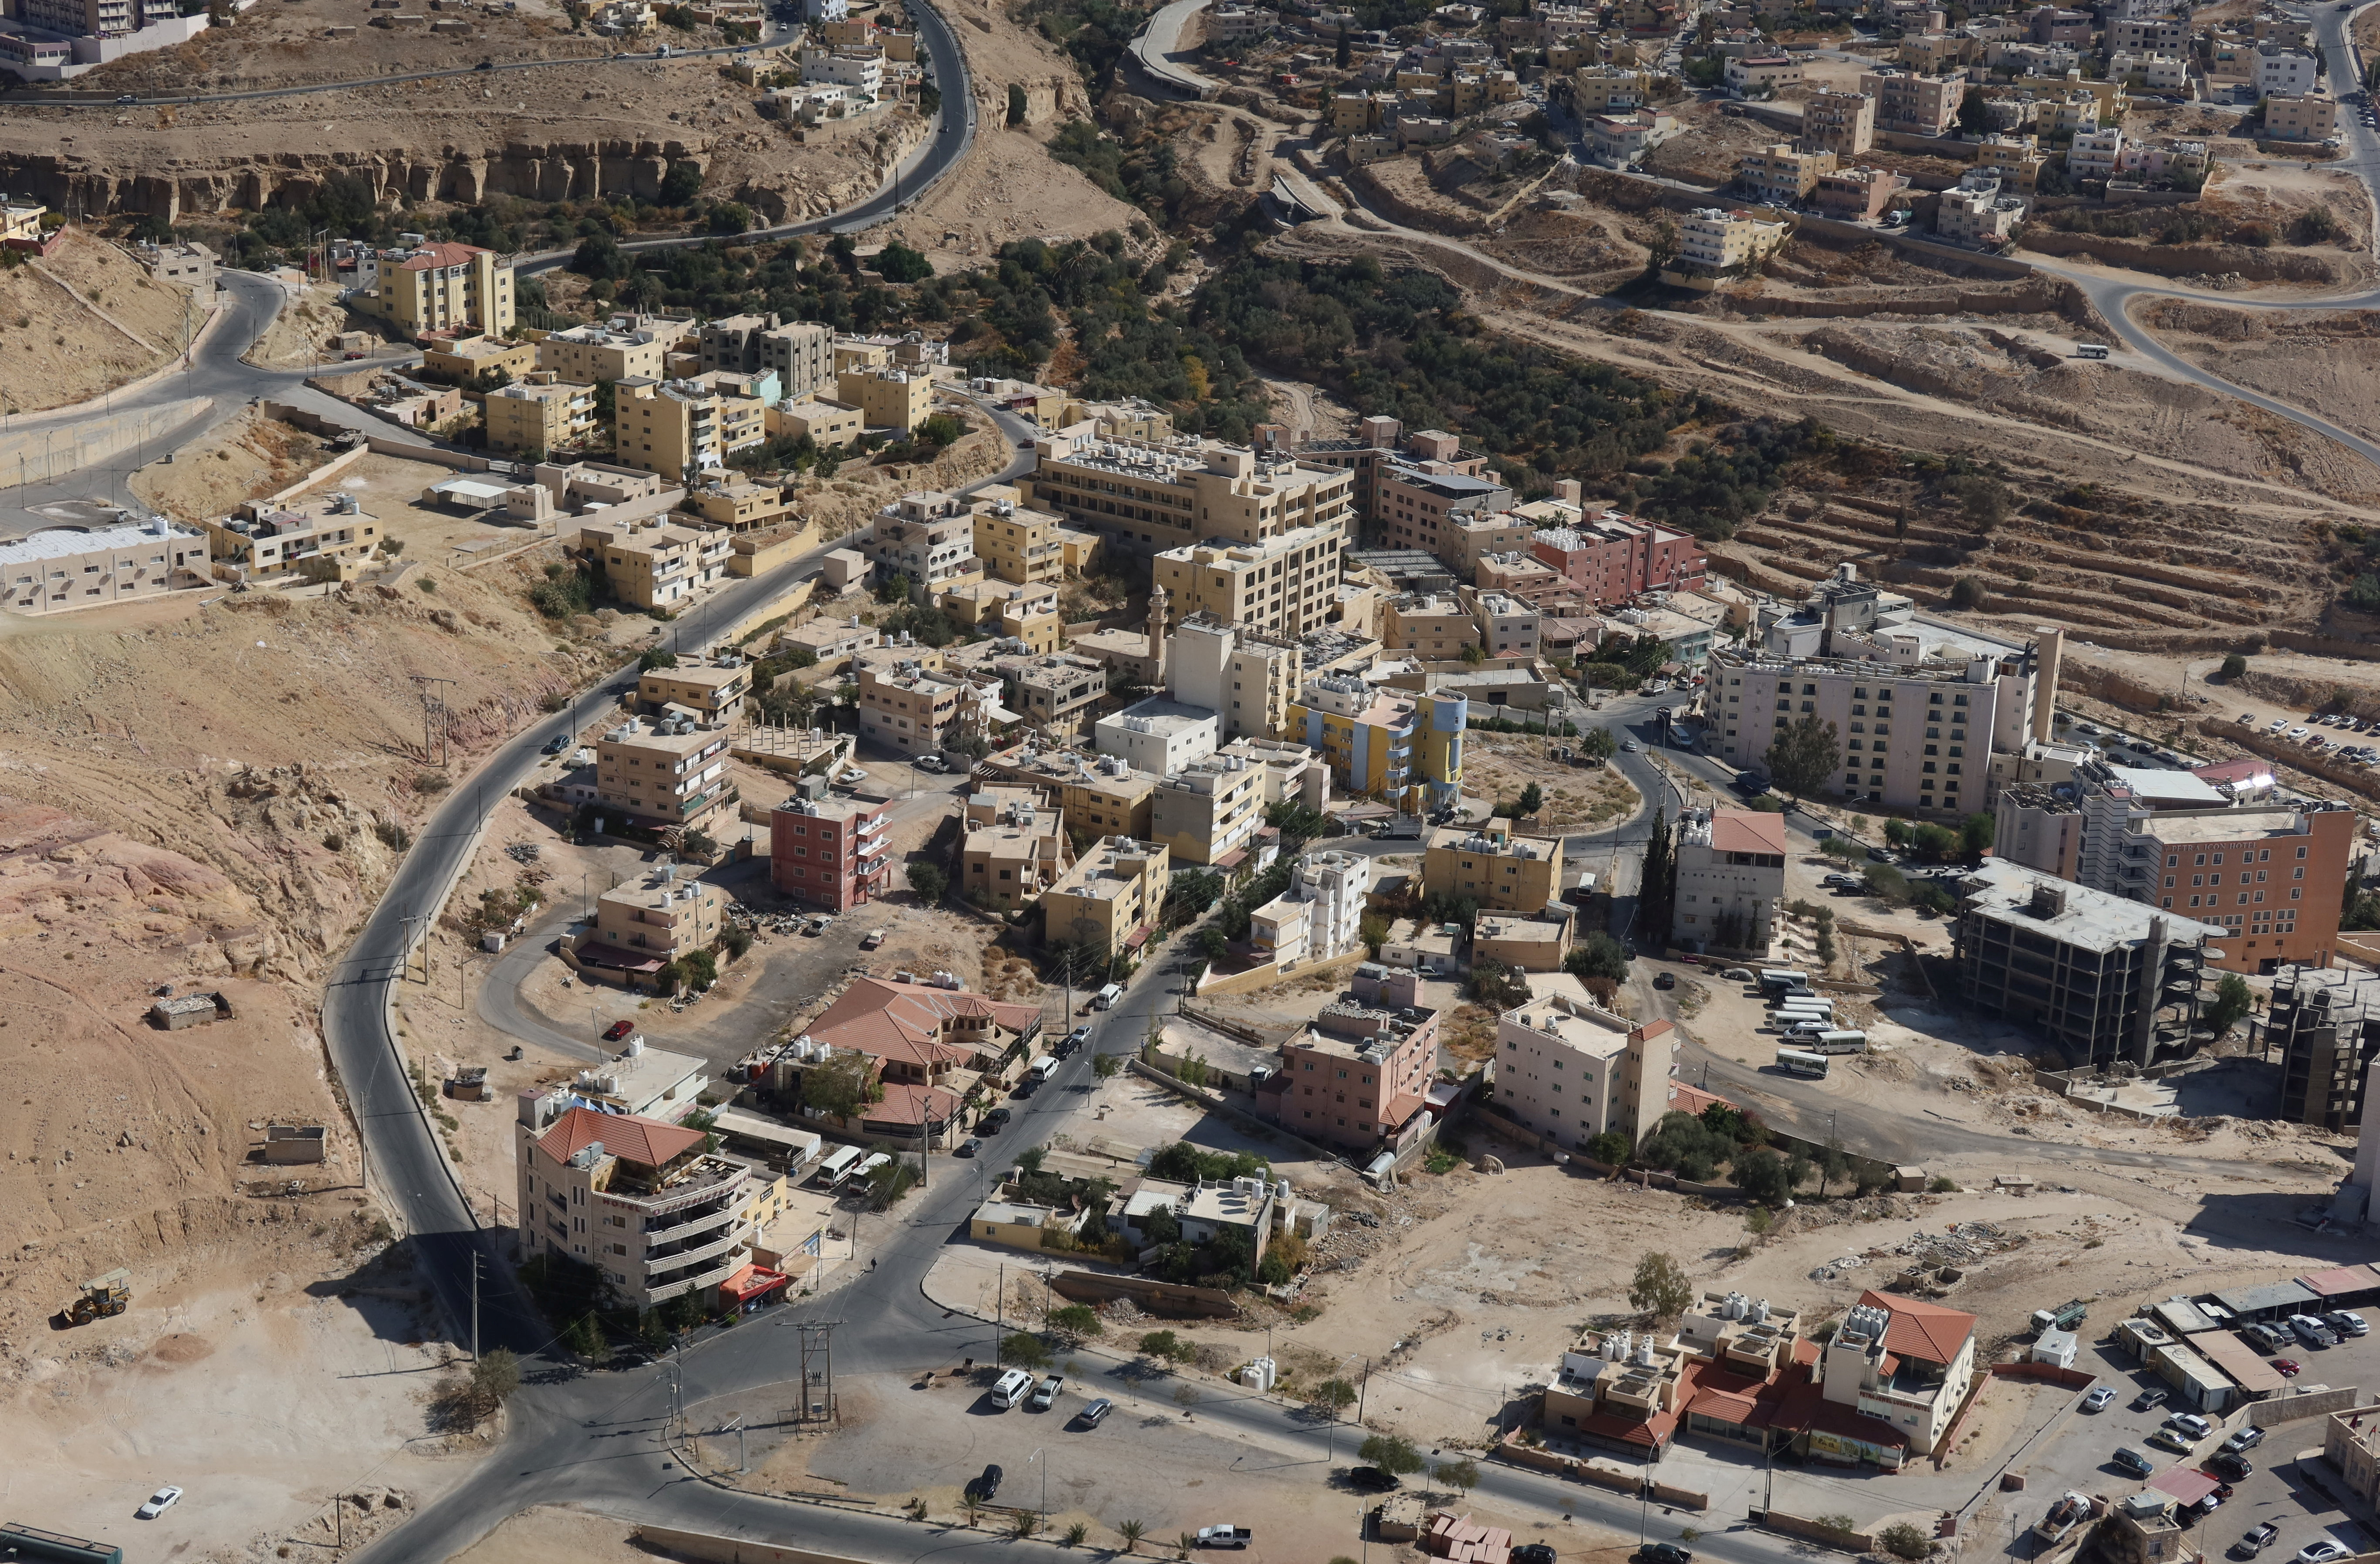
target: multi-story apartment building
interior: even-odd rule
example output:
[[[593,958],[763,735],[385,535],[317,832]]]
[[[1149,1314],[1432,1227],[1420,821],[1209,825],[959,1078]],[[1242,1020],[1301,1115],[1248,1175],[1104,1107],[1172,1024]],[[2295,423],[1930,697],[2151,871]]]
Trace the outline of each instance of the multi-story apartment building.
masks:
[[[1100,533],[1111,546],[1143,555],[1204,542],[1261,543],[1283,534],[1315,527],[1347,535],[1353,475],[1298,459],[1262,459],[1251,449],[1192,441],[1079,440],[1058,435],[1050,441],[1034,474],[1025,481],[1028,502],[1065,516],[1069,525]]]
[[[1686,275],[1711,278],[1738,273],[1756,265],[1782,245],[1791,233],[1785,223],[1758,218],[1746,212],[1701,207],[1686,214],[1678,224],[1679,244],[1675,269]],[[1829,174],[1821,177],[1820,189],[1837,175]]]
[[[697,723],[688,719],[663,716],[657,718],[629,718],[601,735],[596,746],[596,805],[607,813],[619,812],[632,824],[648,828],[700,827],[709,821],[725,793],[724,764],[730,737],[722,726]]]
[[[1955,242],[1996,247],[2009,239],[2023,217],[2028,202],[2015,194],[2003,194],[2003,180],[1996,171],[1970,170],[1963,174],[1958,187],[1942,194],[1937,211],[1936,233]]]
[[[1674,851],[1676,876],[1670,941],[1688,950],[1767,952],[1776,931],[1776,916],[1783,903],[1788,847],[1783,816],[1772,813],[1719,808],[1690,810],[1682,816]]]
[[[1592,607],[1610,606],[1652,590],[1694,590],[1706,579],[1706,560],[1699,545],[1690,533],[1607,511],[1592,519],[1583,517],[1577,525],[1544,528],[1536,533],[1531,547],[1534,555],[1579,588]]]
[[[21,615],[37,615],[160,594],[173,588],[202,586],[210,582],[210,540],[206,534],[182,531],[160,517],[148,522],[86,532],[59,529],[42,531],[0,544],[0,609]]]
[[[489,445],[495,450],[540,454],[580,446],[594,433],[597,424],[592,386],[561,382],[552,371],[532,371],[525,378],[489,393],[483,400],[483,420]]]
[[[772,888],[837,913],[881,897],[890,884],[892,856],[887,843],[887,804],[831,798],[815,799],[796,795],[775,806],[770,817],[770,878]]]
[[[1184,619],[1172,637],[1162,670],[1176,700],[1214,712],[1219,720],[1219,739],[1225,742],[1245,734],[1274,739],[1288,731],[1291,706],[1303,677],[1303,645],[1205,613]]]
[[[985,570],[974,549],[977,515],[966,502],[936,491],[911,491],[879,511],[864,547],[869,561],[886,576],[897,574],[910,581],[912,600],[929,603],[952,588],[982,581]]]
[[[667,608],[725,578],[734,537],[726,528],[682,527],[657,516],[623,523],[581,527],[577,552],[599,562],[606,583],[614,598],[639,609]]]
[[[1301,1136],[1363,1153],[1402,1147],[1418,1131],[1429,1082],[1435,1070],[1440,1019],[1439,1012],[1415,1006],[1390,1011],[1344,996],[1325,1005],[1313,1022],[1282,1046],[1281,1085],[1267,1096],[1281,1123]]]
[[[1000,581],[1025,585],[1060,582],[1064,575],[1063,546],[1058,535],[1063,520],[1051,513],[1019,505],[1013,501],[999,500],[975,505],[972,534],[973,551],[990,576]]]
[[[2277,44],[2265,44],[2258,47],[2254,82],[2259,97],[2300,96],[2317,91],[2321,78],[2319,55]]]
[[[1425,853],[1424,885],[1430,893],[1469,899],[1483,908],[1536,912],[1561,901],[1562,839],[1517,837],[1508,826],[1492,824],[1484,828],[1451,826],[1439,828],[1430,834]]]
[[[1472,617],[1478,644],[1489,659],[1534,659],[1538,653],[1542,615],[1533,604],[1500,590],[1459,587],[1456,596]]]
[[[545,1114],[567,1097],[524,1094],[516,1128],[519,1241],[524,1257],[555,1255],[597,1268],[621,1305],[639,1310],[718,1287],[735,1276],[783,1202],[783,1175],[769,1175],[744,1162],[706,1152],[707,1133],[662,1121],[572,1105],[549,1121]]]
[[[1390,652],[1410,652],[1426,661],[1459,660],[1466,647],[1478,644],[1478,627],[1467,607],[1451,593],[1423,592],[1403,594],[1388,602],[1380,637],[1385,649]]]
[[[358,308],[384,318],[414,338],[432,330],[469,328],[492,336],[509,336],[516,322],[513,266],[493,251],[458,243],[436,242],[376,253],[370,281],[360,284],[349,300]]]
[[[536,344],[538,369],[553,372],[560,381],[585,384],[638,378],[659,380],[680,334],[675,324],[625,315],[543,335]]]
[[[1476,581],[1480,586],[1491,585],[1479,575],[1484,562],[1494,556],[1527,553],[1539,523],[1520,511],[1474,509],[1453,512],[1446,517],[1440,531],[1445,543],[1439,552],[1458,581]]]
[[[860,409],[867,428],[891,428],[904,434],[912,432],[931,415],[935,383],[929,373],[907,369],[887,367],[842,371],[836,377],[835,399]]]
[[[1424,430],[1402,437],[1399,419],[1374,416],[1360,419],[1355,435],[1348,438],[1309,443],[1296,449],[1296,457],[1306,465],[1328,467],[1349,473],[1354,480],[1350,492],[1352,513],[1359,522],[1371,523],[1381,515],[1380,482],[1390,466],[1402,466],[1439,474],[1480,478],[1486,471],[1485,455],[1462,449],[1458,437],[1441,430]]]
[[[1489,479],[1458,469],[1453,463],[1418,463],[1390,459],[1378,468],[1373,533],[1385,546],[1421,548],[1443,557],[1451,553],[1457,519],[1479,514],[1507,511],[1515,497],[1508,487]]]
[[[1891,1427],[1906,1437],[1911,1454],[1933,1454],[1968,1397],[1974,1373],[1974,1315],[1932,1303],[1865,1291],[1825,1346],[1820,1371],[1823,1398]]]
[[[2079,770],[2071,784],[2082,827],[2075,878],[2082,884],[2219,927],[2224,940],[2211,964],[2236,972],[2271,974],[2282,965],[2327,966],[2334,952],[2356,833],[2353,812],[2304,802],[2235,805],[2223,792],[2188,772],[2127,768],[2091,760]]]
[[[580,962],[621,973],[627,981],[650,983],[662,966],[691,952],[711,949],[720,936],[726,898],[717,887],[681,874],[675,866],[662,866],[635,882],[613,887],[597,896],[595,927],[573,952]]]
[[[1839,160],[1855,158],[1872,150],[1876,124],[1877,97],[1870,91],[1814,91],[1805,101],[1801,145],[1807,152],[1831,153]]]
[[[1137,951],[1155,927],[1170,882],[1171,856],[1164,846],[1119,834],[1105,836],[1087,850],[1041,897],[1044,940],[1110,958]]]
[[[1075,861],[1062,812],[1050,808],[1027,789],[998,789],[971,796],[965,806],[965,833],[962,840],[957,890],[972,903],[1004,913],[1034,901],[1061,879]]]
[[[699,330],[699,359],[701,371],[775,372],[781,397],[796,401],[828,388],[832,378],[832,331],[820,322],[780,323],[776,314],[732,316],[706,322]]]
[[[1515,1008],[1498,1017],[1495,1073],[1496,1111],[1569,1149],[1584,1152],[1599,1134],[1622,1134],[1632,1148],[1654,1129],[1668,1109],[1677,1034],[1666,1019],[1637,1027],[1627,1018],[1569,995],[1556,995]]]
[[[1251,943],[1259,960],[1271,960],[1285,968],[1308,962],[1328,961],[1355,951],[1361,944],[1360,925],[1371,884],[1372,859],[1366,855],[1333,850],[1312,852],[1300,858],[1293,870],[1291,885],[1281,895],[1251,913]]]
[[[2338,132],[2338,104],[2335,100],[2316,92],[2303,95],[2273,94],[2265,98],[2265,134],[2275,139],[2312,140],[2327,139]]]
[[[1953,71],[1937,76],[1889,70],[1862,74],[1861,91],[1876,99],[1875,129],[1934,138],[1945,137],[1954,125],[1968,83],[1965,71]]]
[[[751,667],[731,657],[728,661],[708,664],[688,662],[678,666],[643,671],[639,675],[637,700],[647,712],[659,713],[675,706],[705,721],[725,722],[733,719],[741,701],[751,692]]]
[[[1152,577],[1181,614],[1201,613],[1281,637],[1296,638],[1321,627],[1337,611],[1344,532],[1335,525],[1297,528],[1257,541],[1215,540],[1162,551],[1151,562]]]
[[[1460,788],[1468,709],[1465,697],[1378,691],[1354,673],[1310,678],[1289,709],[1289,735],[1323,758],[1338,785],[1348,792],[1382,800],[1412,811],[1454,799]]]
[[[244,501],[231,517],[200,522],[208,537],[212,557],[250,577],[264,578],[298,573],[311,575],[325,567],[335,577],[341,562],[364,559],[377,547],[382,534],[379,519],[360,511],[351,495],[337,493],[304,503],[309,508],[276,505],[265,501]],[[91,560],[83,561],[83,574],[89,576]]]
[[[2109,54],[2180,54],[2189,47],[2191,28],[2189,22],[2168,14],[2161,15],[2113,18],[2107,22],[2105,45]]]
[[[982,765],[985,775],[1054,793],[1068,819],[1078,829],[1147,842],[1151,834],[1154,793],[1162,778],[1134,771],[1114,757],[1087,757],[1071,750],[1050,750],[1030,743],[990,755]]]
[[[1799,60],[1779,51],[1734,55],[1724,61],[1723,79],[1730,91],[1738,98],[1773,95],[1778,88],[1801,82],[1804,72]]]
[[[423,339],[422,369],[426,372],[435,371],[458,383],[500,370],[515,379],[525,379],[537,370],[538,345],[533,342],[516,342],[488,336],[474,331],[448,329],[431,333]]]
[[[701,381],[659,381],[640,376],[620,381],[615,391],[614,460],[624,465],[666,475],[688,477],[724,467],[726,457],[765,439],[765,407],[760,399],[732,394]]]
[[[1167,776],[1217,751],[1218,718],[1211,709],[1186,705],[1165,697],[1153,697],[1098,721],[1095,731],[1098,751],[1122,758],[1135,770]]]
[[[2076,133],[2068,150],[2067,165],[2069,173],[2076,178],[2104,180],[2112,176],[2119,164],[2126,139],[2120,126],[2112,126]]]
[[[941,606],[953,624],[982,629],[986,634],[1020,641],[1031,653],[1051,653],[1059,649],[1062,629],[1059,589],[1053,585],[1023,586],[996,581],[983,581],[949,588],[941,595]]]
[[[2071,1057],[2101,1066],[2119,1061],[2143,1066],[2187,1052],[2198,1023],[2202,981],[2211,943],[2228,930],[1997,859],[1987,859],[1961,882],[1961,903],[1954,930],[1959,998],[1974,1009],[2038,1028]]]
[[[862,737],[908,755],[940,754],[945,739],[960,724],[962,698],[971,687],[959,676],[924,672],[915,662],[898,662],[890,670],[865,667],[859,673],[857,702]]]
[[[1003,705],[1026,722],[1051,737],[1068,738],[1081,732],[1107,694],[1107,671],[1099,661],[1075,654],[1061,652],[1038,655],[998,657],[993,665],[1002,682]]]
[[[1744,156],[1740,160],[1736,182],[1752,199],[1767,204],[1790,205],[1804,199],[1815,188],[1819,176],[1837,168],[1838,155],[1829,151],[1797,151],[1791,142],[1778,142]]]
[[[1649,101],[1650,74],[1640,67],[1595,64],[1576,70],[1569,79],[1569,91],[1574,112],[1584,115],[1628,113],[1645,105]]]
[[[1167,850],[1172,863],[1237,869],[1264,823],[1263,771],[1241,756],[1214,755],[1193,763],[1180,772],[1161,779],[1151,796],[1151,840]]]

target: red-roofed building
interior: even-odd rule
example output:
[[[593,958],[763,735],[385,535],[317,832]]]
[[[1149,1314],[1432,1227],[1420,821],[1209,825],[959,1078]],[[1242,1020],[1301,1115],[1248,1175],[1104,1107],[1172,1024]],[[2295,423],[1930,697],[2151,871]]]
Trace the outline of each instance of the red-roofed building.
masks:
[[[1826,1347],[1819,1372],[1825,1400],[1885,1423],[1906,1438],[1910,1451],[1931,1454],[1965,1400],[1974,1372],[1974,1315],[1935,1304],[1871,1291],[1864,1292]]]
[[[840,1052],[865,1055],[883,1094],[847,1127],[858,1133],[907,1143],[923,1134],[929,1145],[940,1146],[959,1121],[970,1093],[987,1080],[996,1091],[1033,1055],[1042,1029],[1039,1007],[998,1001],[965,989],[863,976],[802,1030],[809,1041]]]
[[[1785,895],[1786,837],[1782,815],[1721,808],[1688,811],[1682,818],[1676,848],[1676,883],[1670,940],[1689,950],[1739,952],[1764,956],[1773,938],[1775,915]]]
[[[508,337],[516,323],[513,266],[495,252],[460,243],[434,242],[380,251],[368,257],[370,275],[360,275],[351,300],[357,307],[387,319],[415,338],[431,331],[468,328],[492,337]]]
[[[523,1256],[551,1255],[591,1266],[602,1275],[624,1305],[644,1308],[720,1287],[748,1264],[747,1249],[784,1204],[783,1176],[710,1151],[707,1133],[645,1117],[610,1112],[575,1101],[547,1120],[554,1097],[525,1092],[516,1127],[519,1233]]]

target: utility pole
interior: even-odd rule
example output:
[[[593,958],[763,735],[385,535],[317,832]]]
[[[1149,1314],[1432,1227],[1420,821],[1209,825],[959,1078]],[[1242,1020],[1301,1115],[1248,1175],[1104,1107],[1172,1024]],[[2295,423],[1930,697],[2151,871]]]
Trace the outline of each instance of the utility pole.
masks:
[[[451,713],[448,696],[436,686],[453,687],[457,681],[416,674],[411,676],[419,690],[423,708],[424,726],[423,759],[426,764],[446,765],[450,758]]]
[[[1365,1400],[1368,1389],[1368,1380],[1371,1365],[1371,1359],[1367,1356],[1365,1361],[1365,1366],[1362,1378],[1359,1384],[1359,1400],[1357,1422],[1359,1425],[1363,1423]]]
[[[808,1423],[815,1411],[820,1421],[834,1420],[838,1415],[833,1388],[832,1359],[832,1332],[836,1322],[802,1322],[795,1324],[802,1400],[796,1421]]]
[[[472,1294],[471,1315],[472,1358],[475,1364],[480,1358],[479,1322],[479,1303],[480,1264],[480,1255],[475,1251],[472,1257]]]
[[[1001,1354],[1004,1335],[1004,1262],[999,1268],[996,1297],[995,1350],[995,1370],[1002,1366]]]

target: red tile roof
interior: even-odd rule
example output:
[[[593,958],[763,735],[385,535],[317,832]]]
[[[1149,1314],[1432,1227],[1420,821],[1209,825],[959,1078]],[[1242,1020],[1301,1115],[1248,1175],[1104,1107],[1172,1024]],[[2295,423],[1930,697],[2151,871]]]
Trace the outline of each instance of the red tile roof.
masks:
[[[1758,811],[1718,809],[1712,814],[1712,850],[1783,855],[1788,850],[1785,822],[1781,814]]]
[[[949,1022],[959,1017],[988,1016],[996,1026],[1018,1033],[1041,1017],[1038,1006],[1004,1003],[967,991],[870,977],[860,978],[806,1030],[815,1041],[931,1070],[938,1066],[964,1063],[976,1050],[942,1040]]]
[[[538,1141],[539,1148],[556,1161],[566,1161],[591,1144],[600,1143],[607,1153],[627,1161],[657,1169],[705,1142],[705,1133],[637,1115],[610,1114],[579,1106],[567,1110]]]
[[[1797,1433],[1815,1431],[1887,1449],[1907,1449],[1908,1437],[1890,1423],[1857,1412],[1853,1407],[1826,1400],[1821,1385],[1811,1383],[1793,1388],[1781,1398],[1772,1416],[1772,1425]]]
[[[2380,1274],[2370,1265],[2353,1265],[2295,1278],[2296,1282],[2319,1297],[2327,1298],[2356,1293],[2380,1286]]]
[[[1976,1315],[1938,1305],[1870,1291],[1863,1292],[1859,1303],[1888,1310],[1890,1316],[1884,1341],[1888,1351],[1902,1357],[1943,1364],[1952,1364],[1973,1333]]]
[[[869,1106],[862,1116],[864,1123],[917,1126],[924,1124],[928,1114],[937,1122],[949,1122],[960,1107],[958,1096],[941,1088],[896,1082],[884,1084],[884,1100]]]
[[[1727,1104],[1727,1100],[1719,1096],[1672,1079],[1669,1088],[1668,1110],[1687,1112],[1698,1117],[1711,1106]]]
[[[454,242],[431,242],[420,247],[395,269],[416,272],[463,264],[478,256],[494,253],[484,249]]]

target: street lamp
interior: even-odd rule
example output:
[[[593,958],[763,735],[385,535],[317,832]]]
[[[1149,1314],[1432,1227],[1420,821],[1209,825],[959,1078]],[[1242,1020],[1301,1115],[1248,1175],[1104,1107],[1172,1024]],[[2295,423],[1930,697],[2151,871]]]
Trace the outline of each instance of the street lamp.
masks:
[[[1037,1448],[1028,1458],[1027,1465],[1029,1470],[1037,1461],[1040,1463],[1042,1477],[1042,1489],[1038,1531],[1047,1531],[1047,1486],[1049,1473],[1049,1463],[1043,1459],[1044,1449]]]

